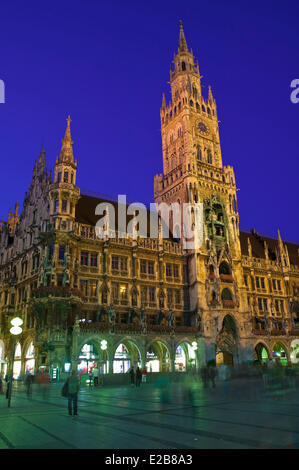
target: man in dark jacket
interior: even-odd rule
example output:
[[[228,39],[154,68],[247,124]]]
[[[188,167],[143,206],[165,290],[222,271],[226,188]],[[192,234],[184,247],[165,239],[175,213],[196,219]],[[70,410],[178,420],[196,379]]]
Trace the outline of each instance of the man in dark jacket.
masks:
[[[72,411],[74,416],[77,416],[77,402],[78,394],[80,387],[80,383],[79,379],[75,370],[73,370],[70,377],[67,379],[68,385],[68,409],[69,415],[72,415]]]
[[[138,367],[137,366],[136,373],[136,387],[139,387],[141,382],[142,376],[141,369]]]

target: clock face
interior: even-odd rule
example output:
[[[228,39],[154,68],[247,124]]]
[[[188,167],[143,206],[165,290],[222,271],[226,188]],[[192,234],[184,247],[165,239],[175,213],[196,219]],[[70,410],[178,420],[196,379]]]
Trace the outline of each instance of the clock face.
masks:
[[[209,133],[209,129],[205,123],[201,121],[199,121],[197,126],[199,131],[203,134],[208,135]]]

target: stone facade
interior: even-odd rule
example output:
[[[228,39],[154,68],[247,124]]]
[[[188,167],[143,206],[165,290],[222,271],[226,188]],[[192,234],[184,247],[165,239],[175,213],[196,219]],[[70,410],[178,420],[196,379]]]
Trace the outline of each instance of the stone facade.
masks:
[[[275,351],[290,359],[292,341],[299,337],[299,246],[283,242],[278,231],[278,240],[262,237],[255,232],[240,232],[236,182],[233,168],[222,164],[216,103],[210,88],[206,100],[202,95],[201,78],[198,66],[188,48],[181,23],[178,52],[174,58],[174,69],[170,71],[171,101],[167,106],[164,94],[160,111],[163,157],[163,173],[154,177],[154,195],[156,203],[202,203],[204,220],[203,241],[199,248],[186,250],[178,238],[162,239],[159,231],[159,238],[120,238],[116,232],[113,237],[102,240],[96,237],[95,225],[98,218],[94,208],[104,199],[81,193],[76,184],[77,163],[74,158],[69,117],[60,154],[55,163],[53,178],[45,166],[44,149],[34,165],[32,184],[25,196],[22,213],[18,215],[18,203],[13,214],[9,210],[8,221],[0,223],[0,355],[2,371],[6,370],[12,361],[13,339],[9,331],[11,319],[16,315],[23,319],[23,333],[17,338],[19,369],[22,374],[33,360],[35,371],[42,365],[53,369],[53,363],[62,373],[65,363],[77,364],[83,345],[93,344],[98,364],[106,364],[102,371],[112,373],[116,350],[123,344],[131,365],[139,362],[143,368],[154,357],[160,371],[194,368],[212,359],[220,363],[236,364],[251,360],[262,360],[262,349],[270,358]],[[182,367],[176,354],[180,344],[186,360]],[[171,224],[173,238],[178,228]],[[101,348],[104,340],[107,347]]]

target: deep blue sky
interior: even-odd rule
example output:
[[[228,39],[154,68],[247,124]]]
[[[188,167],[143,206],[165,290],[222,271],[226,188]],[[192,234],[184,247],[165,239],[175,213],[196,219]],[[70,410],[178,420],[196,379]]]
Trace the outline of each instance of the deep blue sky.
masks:
[[[276,236],[278,226],[284,239],[298,240],[298,160],[299,106],[290,102],[290,82],[299,76],[299,1],[188,0],[114,1],[86,0],[78,1],[3,1],[0,6],[0,78],[6,83],[6,104],[0,104],[1,214],[6,218],[9,207],[13,208],[16,198],[22,204],[25,192],[30,184],[34,160],[39,155],[41,144],[45,146],[48,167],[53,167],[65,131],[67,114],[71,114],[75,156],[78,160],[78,183],[80,187],[108,194],[126,193],[130,199],[149,202],[153,199],[153,174],[162,172],[162,157],[159,113],[163,91],[169,99],[169,68],[178,44],[179,29],[178,20],[182,19],[187,42],[198,59],[206,94],[210,83],[217,102],[223,162],[234,166],[237,181],[240,218],[240,226]]]

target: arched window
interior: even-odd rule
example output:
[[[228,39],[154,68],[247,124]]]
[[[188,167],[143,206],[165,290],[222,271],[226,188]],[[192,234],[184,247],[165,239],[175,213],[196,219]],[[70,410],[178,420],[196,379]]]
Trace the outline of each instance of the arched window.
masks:
[[[191,99],[190,102],[189,102],[191,107],[193,107],[193,101]]]
[[[201,161],[202,161],[202,152],[200,146],[197,146],[197,159]]]
[[[219,267],[219,274],[230,274],[230,269],[228,263],[227,263],[224,261],[222,261]]]
[[[223,290],[221,296],[222,300],[232,300],[232,294],[230,290],[231,289],[226,288],[224,289]]]
[[[185,71],[186,70],[186,66],[185,62],[182,62],[182,71]]]
[[[210,149],[208,149],[207,156],[207,160],[209,164],[212,164],[212,153]]]

